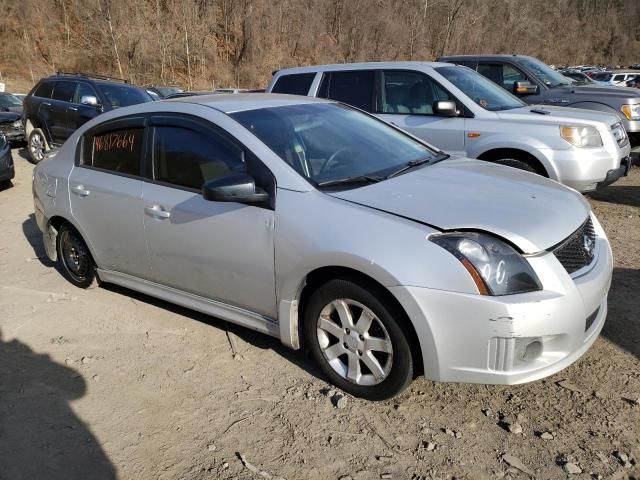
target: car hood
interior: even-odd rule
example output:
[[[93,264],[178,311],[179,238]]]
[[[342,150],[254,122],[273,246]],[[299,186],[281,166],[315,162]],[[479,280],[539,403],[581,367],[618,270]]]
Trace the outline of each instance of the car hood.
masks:
[[[627,87],[593,85],[592,85],[585,85],[581,86],[557,87],[549,90],[549,94],[556,94],[560,95],[573,93],[583,95],[592,95],[604,98],[629,98],[638,97],[638,101],[640,101],[640,93],[634,91],[634,90]]]
[[[21,114],[14,112],[10,111],[8,112],[0,112],[0,122],[4,122],[13,121],[17,120],[21,118]]]
[[[534,174],[485,162],[456,157],[415,170],[388,180],[358,188],[327,193],[334,197],[427,224],[439,230],[475,230],[489,232],[508,240],[525,253],[536,253],[558,244],[576,230],[586,219],[590,211],[589,205],[580,194],[560,184]]]
[[[566,107],[562,107],[547,105],[530,105],[524,107],[496,112],[500,119],[513,122],[522,122],[522,121],[539,123],[564,124],[576,124],[579,120],[579,123],[597,126],[598,122],[604,122],[608,128],[621,120],[616,115],[597,111]]]

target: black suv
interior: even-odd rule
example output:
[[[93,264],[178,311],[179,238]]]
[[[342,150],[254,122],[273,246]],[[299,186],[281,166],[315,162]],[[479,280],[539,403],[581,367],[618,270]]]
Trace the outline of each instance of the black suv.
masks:
[[[130,84],[126,81],[96,75],[59,73],[40,80],[24,99],[22,119],[28,144],[28,151],[33,164],[41,161],[48,149],[61,145],[74,131],[86,122],[103,112],[130,105],[152,101],[151,96],[142,88]]]

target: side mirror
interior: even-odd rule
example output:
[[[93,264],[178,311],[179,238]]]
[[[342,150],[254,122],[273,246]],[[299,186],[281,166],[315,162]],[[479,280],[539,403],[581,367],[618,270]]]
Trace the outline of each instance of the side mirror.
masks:
[[[447,117],[454,117],[459,115],[455,101],[435,101],[432,105],[433,113],[436,115]]]
[[[98,107],[100,106],[97,97],[90,95],[83,95],[81,98],[80,103],[83,105]]]
[[[203,185],[202,192],[204,200],[223,202],[236,202],[254,205],[267,203],[270,195],[256,186],[255,181],[251,176],[245,173],[232,173],[227,175],[210,180]]]
[[[518,82],[514,82],[513,87],[513,93],[516,95],[522,96],[536,94],[538,93],[538,86],[534,85],[527,81],[520,81]]]

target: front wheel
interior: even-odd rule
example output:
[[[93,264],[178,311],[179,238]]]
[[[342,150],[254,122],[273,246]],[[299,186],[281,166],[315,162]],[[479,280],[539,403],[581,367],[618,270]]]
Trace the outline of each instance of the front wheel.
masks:
[[[404,332],[397,320],[401,314],[397,309],[383,303],[380,296],[352,281],[337,279],[326,283],[313,293],[305,310],[304,319],[305,338],[311,354],[324,373],[334,384],[350,394],[370,400],[383,400],[394,396],[404,390],[413,379],[413,362],[410,345]]]
[[[518,159],[510,158],[502,158],[504,159],[499,159],[492,161],[494,163],[515,168],[534,173],[540,173],[533,166],[526,162]]]
[[[79,233],[70,224],[65,224],[60,229],[57,236],[57,253],[59,265],[64,276],[75,286],[81,288],[87,288],[91,286],[96,278],[95,273],[95,265],[89,249]]]
[[[29,155],[30,161],[35,164],[36,164],[43,160],[45,156],[47,143],[43,133],[41,129],[35,128],[30,132],[27,142],[27,148]]]

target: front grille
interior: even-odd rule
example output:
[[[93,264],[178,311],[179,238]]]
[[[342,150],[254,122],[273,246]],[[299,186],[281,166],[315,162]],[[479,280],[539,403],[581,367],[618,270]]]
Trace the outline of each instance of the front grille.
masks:
[[[594,258],[595,250],[595,233],[591,218],[589,218],[580,228],[561,243],[551,249],[553,253],[566,270],[570,274],[590,264]]]

